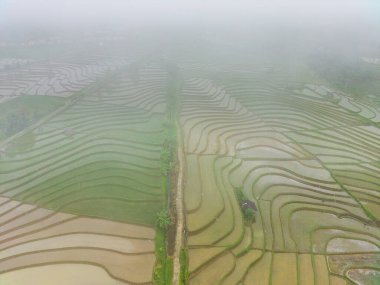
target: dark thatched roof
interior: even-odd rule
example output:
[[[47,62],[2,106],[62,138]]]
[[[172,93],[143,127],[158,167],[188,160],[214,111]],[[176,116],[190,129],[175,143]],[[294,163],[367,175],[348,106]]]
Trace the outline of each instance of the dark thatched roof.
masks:
[[[245,200],[241,201],[240,205],[243,211],[247,210],[249,208],[254,209],[252,210],[257,211],[257,208],[254,202],[248,200]]]

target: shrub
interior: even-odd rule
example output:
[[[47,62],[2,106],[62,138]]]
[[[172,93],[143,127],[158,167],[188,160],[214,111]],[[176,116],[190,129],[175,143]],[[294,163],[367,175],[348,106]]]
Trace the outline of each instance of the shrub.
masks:
[[[251,208],[247,208],[244,213],[244,215],[246,219],[246,220],[251,221],[254,219],[254,214],[255,216],[254,210]]]
[[[166,210],[163,210],[157,213],[157,224],[159,228],[166,230],[171,224],[172,223],[171,218],[169,214]]]

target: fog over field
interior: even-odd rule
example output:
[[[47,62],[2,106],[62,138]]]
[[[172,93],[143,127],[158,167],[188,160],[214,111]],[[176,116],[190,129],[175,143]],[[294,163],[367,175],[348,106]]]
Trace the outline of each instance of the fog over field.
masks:
[[[126,285],[130,284],[177,285],[378,285],[380,281],[380,1],[374,0],[74,0],[0,0],[0,285]]]
[[[138,1],[102,0],[70,0],[59,2],[52,0],[1,0],[0,5],[0,39],[5,42],[35,40],[46,37],[75,35],[79,38],[90,33],[128,36],[132,35],[144,38],[146,46],[164,45],[176,49],[177,45],[194,43],[193,50],[208,52],[206,42],[228,41],[225,45],[218,46],[221,51],[235,47],[238,54],[238,46],[262,48],[266,51],[268,44],[273,48],[295,50],[305,49],[308,53],[317,52],[322,48],[354,52],[363,55],[372,55],[379,52],[380,4],[374,0],[318,0],[297,1],[293,0],[251,1],[219,1],[213,0],[177,1],[165,0],[161,1],[145,0]]]
[[[60,2],[52,0],[1,0],[1,24],[6,26],[8,30],[13,27],[34,25],[41,29],[58,28],[62,29],[75,27],[84,28],[94,25],[111,25],[114,29],[118,25],[125,27],[131,25],[157,27],[187,26],[196,29],[203,25],[203,29],[215,25],[222,27],[229,26],[236,27],[258,25],[275,28],[287,26],[291,27],[320,28],[320,32],[326,32],[326,28],[344,28],[348,31],[356,26],[355,30],[366,32],[370,29],[378,28],[380,8],[378,1],[340,0],[312,0],[302,1],[298,0],[244,1],[210,0],[178,1],[166,0],[160,1],[146,0],[136,1],[128,0],[124,1],[118,0],[82,0],[78,1],[70,0]]]

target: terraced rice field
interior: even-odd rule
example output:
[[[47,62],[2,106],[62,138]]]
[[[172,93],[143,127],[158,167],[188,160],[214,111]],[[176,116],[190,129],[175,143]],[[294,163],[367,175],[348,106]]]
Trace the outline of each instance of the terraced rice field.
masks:
[[[186,155],[186,183],[184,191],[185,199],[187,240],[189,255],[190,284],[270,284],[331,285],[350,284],[362,280],[375,280],[380,269],[380,195],[380,127],[379,123],[380,109],[369,102],[358,102],[349,96],[322,86],[298,81],[287,75],[268,75],[269,68],[258,67],[240,73],[232,68],[215,68],[205,67],[194,70],[194,66],[187,64],[182,68],[189,69],[188,74],[205,74],[201,79],[190,75],[185,79],[182,94],[181,124]],[[244,220],[236,194],[236,189],[240,189],[257,207],[256,220],[253,224]],[[219,72],[230,79],[224,82],[217,76],[207,76],[207,68],[210,75]]]
[[[87,85],[104,75],[107,71],[112,70],[119,66],[122,66],[128,63],[126,60],[121,58],[116,61],[109,60],[103,57],[87,56],[79,62],[70,60],[60,61],[38,62],[40,61],[12,58],[4,59],[0,63],[0,88],[1,100],[5,100],[9,97],[16,97],[22,95],[31,95],[52,96],[67,97],[80,90]]]
[[[188,250],[189,284],[322,285],[369,284],[380,278],[380,108],[370,97],[361,100],[291,73],[277,72],[270,66],[204,65],[182,61],[182,88],[179,95],[179,122],[177,131],[185,154],[184,177],[185,246]],[[20,112],[36,114],[23,131],[8,132],[5,124],[0,146],[0,283],[21,285],[49,284],[47,275],[56,280],[56,284],[75,285],[152,284],[157,252],[164,249],[155,248],[157,214],[169,199],[163,193],[162,152],[167,124],[167,114],[174,114],[176,110],[168,110],[168,94],[171,90],[167,71],[162,64],[144,63],[136,70],[123,58],[119,60],[88,56],[77,62],[46,63],[17,59],[7,59],[0,63],[0,110],[5,110],[0,116],[4,122],[9,110],[24,104],[29,108]],[[238,195],[238,189],[255,205],[255,222],[244,219]],[[176,253],[180,251],[181,244],[175,244]],[[180,271],[178,261],[174,271]]]
[[[7,81],[12,94],[24,93],[48,95],[68,95],[90,84],[92,79],[98,76],[101,84],[90,86],[87,91],[76,97],[44,121],[30,128],[17,138],[3,142],[0,163],[0,284],[29,285],[31,279],[36,284],[51,284],[52,279],[57,284],[151,284],[155,257],[155,224],[156,214],[163,206],[162,180],[160,154],[163,142],[163,124],[165,107],[166,75],[158,65],[148,64],[140,68],[138,79],[131,80],[128,72],[121,71],[111,77],[104,73],[107,68],[88,66],[62,66],[58,64],[53,66],[57,74],[56,85],[38,79],[47,69],[43,66],[34,65],[28,72],[30,79],[17,74],[14,80]],[[8,88],[6,84],[0,83],[4,90]]]

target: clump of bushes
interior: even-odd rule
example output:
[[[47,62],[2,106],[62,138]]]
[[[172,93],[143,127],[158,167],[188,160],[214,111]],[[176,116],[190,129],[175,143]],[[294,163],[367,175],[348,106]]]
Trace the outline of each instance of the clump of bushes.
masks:
[[[167,232],[168,228],[172,225],[172,219],[169,212],[166,210],[162,210],[156,214],[156,239],[155,243],[157,260],[153,274],[153,283],[156,285],[171,284],[172,273],[173,265],[173,261],[171,257],[167,256]]]
[[[255,222],[255,213],[257,210],[256,206],[253,202],[248,199],[244,193],[241,188],[237,188],[235,191],[237,199],[239,203],[240,208],[243,214],[244,218],[247,222]]]
[[[246,210],[245,208],[244,214],[244,218],[245,216],[246,220],[251,221],[253,221],[255,217],[255,214],[253,209],[251,208],[247,208]]]
[[[172,223],[172,219],[171,219],[170,215],[167,210],[163,210],[159,212],[158,212],[156,217],[157,219],[156,221],[157,225],[160,229],[167,230]]]

